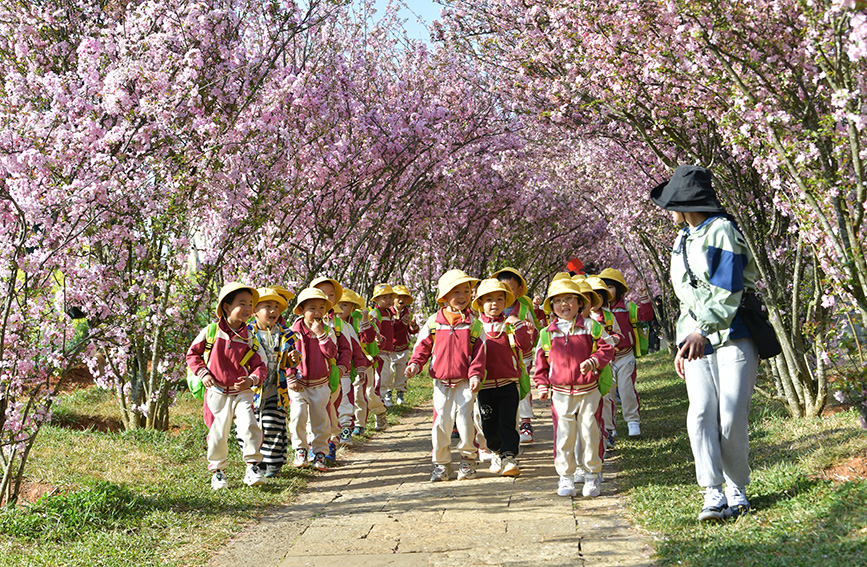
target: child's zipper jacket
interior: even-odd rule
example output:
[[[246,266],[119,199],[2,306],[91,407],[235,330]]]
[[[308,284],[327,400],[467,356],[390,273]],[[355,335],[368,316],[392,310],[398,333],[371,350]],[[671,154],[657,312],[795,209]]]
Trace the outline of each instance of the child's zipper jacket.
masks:
[[[533,379],[540,393],[544,393],[553,391],[572,395],[586,393],[597,387],[599,376],[598,370],[610,363],[614,356],[613,339],[603,330],[599,339],[594,341],[591,331],[592,321],[579,316],[572,322],[561,321],[556,316],[552,316],[554,322],[547,327],[551,341],[550,351],[546,353],[542,345],[537,349]],[[580,364],[589,358],[594,358],[597,362],[597,369],[585,374],[580,371]]]
[[[501,315],[493,318],[481,313],[480,318],[482,322],[485,335],[486,365],[486,378],[482,385],[483,389],[497,388],[513,382],[518,382],[523,365],[523,358],[532,352],[532,343],[529,325],[523,321],[519,321],[513,325],[505,323],[505,317]],[[520,354],[520,361],[515,353],[515,346]]]
[[[290,384],[299,382],[305,387],[314,387],[328,384],[330,373],[330,359],[336,358],[338,354],[334,331],[329,329],[328,333],[321,339],[317,338],[304,324],[303,319],[299,319],[292,325],[292,330],[296,332],[300,340],[298,345],[301,356],[300,369],[300,377],[296,375],[287,376]]]
[[[248,377],[252,379],[254,386],[261,385],[267,376],[268,368],[258,353],[254,352],[245,365],[240,364],[252,347],[252,339],[248,328],[244,325],[236,331],[231,329],[225,319],[221,318],[218,323],[216,333],[206,367],[203,356],[206,348],[207,326],[201,330],[189,348],[186,357],[188,367],[195,374],[201,377],[207,371],[212,375],[217,387],[225,391]]]
[[[472,326],[474,318],[467,310],[455,326],[447,324],[442,307],[434,317],[433,329],[430,325],[425,325],[420,331],[419,337],[410,360],[410,364],[417,364],[420,368],[430,359],[429,374],[432,379],[441,381],[446,387],[453,387],[462,381],[472,377],[483,378],[485,374],[486,356],[484,345],[484,332],[475,340],[472,336]]]

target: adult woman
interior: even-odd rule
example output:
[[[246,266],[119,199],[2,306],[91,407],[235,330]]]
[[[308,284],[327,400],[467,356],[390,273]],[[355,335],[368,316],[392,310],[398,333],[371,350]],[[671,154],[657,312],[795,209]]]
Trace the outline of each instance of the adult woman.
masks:
[[[755,290],[755,263],[742,235],[718,201],[712,186],[712,175],[708,169],[694,166],[679,166],[671,179],[651,190],[651,201],[670,212],[675,222],[684,225],[675,242],[671,262],[671,281],[681,304],[676,340],[679,347],[675,360],[675,371],[686,381],[689,404],[687,426],[694,458],[698,484],[705,488],[704,505],[698,520],[715,520],[738,516],[749,511],[745,488],[749,481],[749,464],[748,415],[758,367],[758,357],[755,344],[737,313],[743,294]]]

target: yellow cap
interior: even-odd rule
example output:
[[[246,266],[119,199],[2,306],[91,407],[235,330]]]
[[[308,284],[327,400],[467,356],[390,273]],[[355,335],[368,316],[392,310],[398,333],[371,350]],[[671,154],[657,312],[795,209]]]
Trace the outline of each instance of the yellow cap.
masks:
[[[219,293],[215,311],[217,317],[221,317],[225,315],[222,312],[221,305],[224,299],[233,292],[240,290],[246,290],[250,292],[253,297],[253,306],[258,302],[258,293],[256,289],[250,286],[237,282],[232,282],[222,286]]]
[[[592,306],[601,301],[600,296],[592,289],[591,285],[584,280],[576,282],[583,295],[589,299]]]
[[[600,278],[604,280],[612,280],[617,282],[621,284],[624,288],[624,293],[628,292],[629,288],[622,274],[619,270],[612,268],[605,268],[599,275]]]
[[[320,284],[325,283],[329,283],[333,286],[335,294],[335,300],[339,300],[342,295],[342,285],[334,279],[323,276],[315,279],[310,283],[308,287],[312,288],[316,288]]]
[[[407,286],[401,285],[393,285],[393,291],[396,295],[409,297],[407,304],[412,304],[414,300],[413,296],[411,295],[410,291]]]
[[[525,296],[528,291],[528,287],[526,282],[521,273],[517,270],[509,266],[503,268],[492,274],[491,278],[499,278],[500,274],[504,272],[510,272],[514,274],[518,277],[520,284],[520,288],[516,294],[516,298]]]
[[[611,301],[612,297],[610,292],[607,286],[603,280],[598,276],[591,276],[586,279],[586,281],[591,287],[595,291],[600,295],[604,294],[604,301],[607,302]]]
[[[441,276],[438,281],[438,291],[437,302],[440,304],[444,303],[445,296],[456,287],[464,283],[468,283],[472,289],[480,280],[470,277],[463,270],[454,269],[448,271]]]
[[[278,303],[278,306],[281,313],[288,308],[288,303],[277,291],[272,288],[257,288],[258,295],[258,299],[255,303],[255,305],[267,301],[274,301]]]
[[[375,300],[378,297],[386,295],[390,295],[395,294],[395,292],[391,285],[386,283],[380,283],[375,286],[371,297],[371,301]]]
[[[572,281],[571,278],[561,278],[561,279],[553,281],[549,287],[548,294],[543,303],[543,308],[546,314],[550,314],[552,312],[551,301],[552,298],[558,295],[571,294],[577,295],[582,298],[585,302],[589,302],[589,299],[581,291],[577,283]]]
[[[356,293],[353,290],[346,288],[343,289],[343,294],[340,299],[339,303],[343,302],[350,303],[354,305],[359,309],[363,308],[365,304],[363,299]]]
[[[295,298],[295,294],[284,287],[280,285],[271,285],[270,288],[277,292],[284,299],[287,304]]]
[[[476,293],[476,297],[472,304],[472,308],[478,312],[482,312],[481,303],[481,298],[485,295],[496,292],[504,292],[506,302],[504,307],[508,307],[514,303],[515,299],[510,287],[505,283],[494,278],[482,280]]]
[[[321,299],[325,301],[326,305],[326,312],[330,311],[334,306],[323,291],[317,288],[309,287],[301,291],[300,295],[298,296],[296,306],[293,312],[297,315],[302,315],[302,306],[305,301],[312,299]]]

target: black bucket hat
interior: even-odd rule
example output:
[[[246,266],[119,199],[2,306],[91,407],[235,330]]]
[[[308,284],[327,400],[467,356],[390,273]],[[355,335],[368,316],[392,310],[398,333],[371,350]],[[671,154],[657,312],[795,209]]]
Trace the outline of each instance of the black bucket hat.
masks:
[[[687,165],[682,165],[677,167],[670,180],[660,184],[650,191],[650,199],[661,208],[672,211],[683,212],[723,213],[725,209],[720,204],[712,187],[712,174],[710,170],[702,167]]]

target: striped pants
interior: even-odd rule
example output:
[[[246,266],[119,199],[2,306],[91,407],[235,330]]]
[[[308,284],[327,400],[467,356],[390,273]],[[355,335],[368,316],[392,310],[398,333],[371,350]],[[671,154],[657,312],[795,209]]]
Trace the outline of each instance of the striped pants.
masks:
[[[260,400],[260,410],[255,414],[263,433],[263,439],[260,451],[263,458],[262,463],[269,465],[276,465],[281,466],[286,463],[288,442],[287,427],[287,416],[286,409],[279,406],[277,393],[264,400]],[[239,437],[238,442],[239,446],[243,452],[243,442]]]

